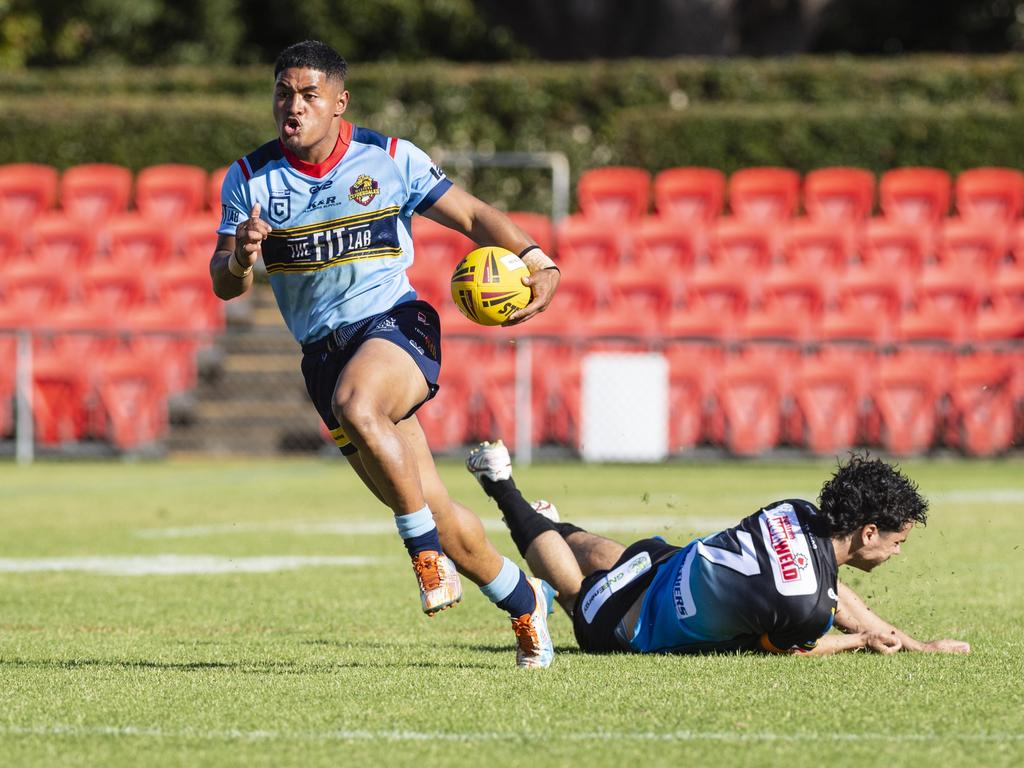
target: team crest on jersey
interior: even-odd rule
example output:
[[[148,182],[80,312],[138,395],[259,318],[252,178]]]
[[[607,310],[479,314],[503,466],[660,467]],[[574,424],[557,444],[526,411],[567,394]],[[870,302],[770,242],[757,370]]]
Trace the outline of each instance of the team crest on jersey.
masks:
[[[367,206],[374,198],[380,194],[380,189],[378,181],[367,175],[359,175],[356,181],[349,189],[349,199],[363,206]]]
[[[268,214],[271,221],[280,224],[286,222],[290,217],[290,190],[284,190],[282,191],[271,191],[268,207]]]

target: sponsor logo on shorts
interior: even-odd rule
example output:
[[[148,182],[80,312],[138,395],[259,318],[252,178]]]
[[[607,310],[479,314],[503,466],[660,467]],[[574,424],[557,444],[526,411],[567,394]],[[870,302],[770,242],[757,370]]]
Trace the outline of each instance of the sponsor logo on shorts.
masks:
[[[417,319],[419,323],[424,324],[428,324],[426,316],[423,312],[417,311]]]
[[[611,595],[620,590],[653,567],[649,553],[641,552],[623,564],[610,571],[595,584],[584,597],[581,604],[584,617],[587,623],[592,623],[593,619],[598,611]]]
[[[437,356],[437,349],[436,344],[433,339],[426,332],[419,328],[413,328],[416,334],[421,337],[424,346],[433,358]]]
[[[378,322],[371,333],[384,332],[392,330],[397,327],[397,320],[393,317],[389,316]]]
[[[409,344],[415,349],[422,355],[426,355],[424,350],[423,347],[413,340],[409,338]]]

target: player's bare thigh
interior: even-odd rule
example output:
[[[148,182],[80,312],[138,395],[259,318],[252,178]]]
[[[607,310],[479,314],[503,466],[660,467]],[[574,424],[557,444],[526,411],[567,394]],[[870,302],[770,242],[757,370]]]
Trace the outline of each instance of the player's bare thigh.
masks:
[[[595,571],[611,569],[622,555],[626,547],[618,542],[584,531],[571,533],[566,540],[585,578]]]
[[[333,407],[338,420],[349,424],[370,416],[383,416],[395,423],[428,396],[429,388],[423,374],[409,353],[390,340],[378,338],[372,338],[363,343],[351,360],[342,371],[335,389]]]

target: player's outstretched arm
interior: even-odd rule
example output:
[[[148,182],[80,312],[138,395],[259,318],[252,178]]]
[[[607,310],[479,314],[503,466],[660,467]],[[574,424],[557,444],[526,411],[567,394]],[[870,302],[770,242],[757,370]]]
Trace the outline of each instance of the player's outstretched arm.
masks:
[[[251,210],[249,218],[237,226],[235,236],[219,234],[214,256],[211,258],[210,269],[214,293],[220,298],[226,300],[237,297],[249,290],[253,281],[252,273],[253,267],[261,252],[262,243],[272,230],[269,224],[260,218],[260,204],[256,203]]]
[[[798,652],[798,655],[811,656],[822,656],[851,651],[868,650],[885,655],[896,653],[903,648],[900,641],[895,635],[870,632],[856,632],[849,634],[827,634],[819,639],[814,649],[804,652]]]
[[[533,240],[501,212],[457,186],[453,186],[438,199],[423,215],[465,235],[481,246],[497,246],[521,255],[532,275],[523,279],[523,283],[530,287],[533,295],[531,302],[511,315],[505,325],[513,325],[524,321],[547,308],[554,296],[561,275],[554,263]]]
[[[900,650],[923,652],[969,653],[970,645],[963,641],[948,639],[941,639],[925,642],[919,641],[883,619],[871,610],[853,590],[841,582],[838,586],[838,604],[835,620],[835,626],[852,635],[865,633],[896,638],[900,644]]]

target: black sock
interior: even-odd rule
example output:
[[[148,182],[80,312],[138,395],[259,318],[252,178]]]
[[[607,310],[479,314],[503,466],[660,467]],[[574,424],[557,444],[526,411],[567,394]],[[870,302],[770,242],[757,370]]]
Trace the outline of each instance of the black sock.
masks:
[[[581,532],[586,532],[585,530],[569,522],[559,522],[553,524],[556,531],[561,535],[563,539],[567,539],[572,533]]]
[[[496,501],[503,515],[504,520],[521,555],[525,556],[526,549],[538,536],[546,531],[558,531],[554,522],[536,512],[519,491],[512,479],[495,481],[484,478],[483,487],[488,496]]]

